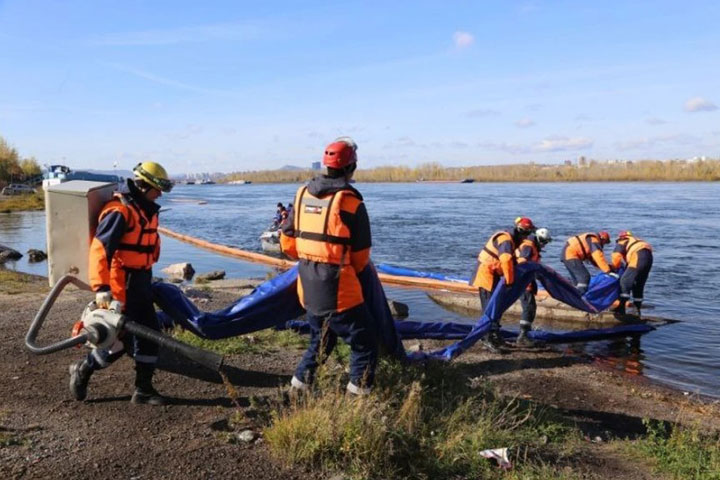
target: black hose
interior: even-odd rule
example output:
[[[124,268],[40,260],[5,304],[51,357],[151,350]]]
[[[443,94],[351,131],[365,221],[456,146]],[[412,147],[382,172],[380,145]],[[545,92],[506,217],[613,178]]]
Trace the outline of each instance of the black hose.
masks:
[[[87,342],[87,335],[85,334],[74,337],[43,347],[36,344],[36,340],[38,333],[44,322],[49,311],[55,302],[61,292],[67,284],[72,283],[78,287],[85,290],[90,290],[89,286],[77,278],[72,275],[65,275],[55,284],[41,306],[32,323],[25,338],[25,345],[33,354],[42,355],[53,353],[77,345]]]
[[[215,353],[197,348],[174,339],[156,331],[132,321],[128,321],[123,324],[123,329],[137,336],[153,342],[173,352],[189,359],[214,371],[219,371],[223,365],[224,357]]]

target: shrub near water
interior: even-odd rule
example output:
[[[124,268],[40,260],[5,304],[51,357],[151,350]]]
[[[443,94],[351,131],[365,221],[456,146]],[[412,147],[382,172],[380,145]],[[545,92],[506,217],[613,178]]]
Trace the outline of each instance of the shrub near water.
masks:
[[[574,431],[519,402],[496,399],[488,386],[471,386],[454,365],[430,365],[424,370],[382,361],[378,373],[378,383],[371,396],[356,398],[345,395],[343,375],[329,372],[327,368],[319,374],[316,391],[275,409],[272,421],[264,435],[274,454],[287,464],[300,465],[324,472],[341,471],[358,478],[479,478],[567,478],[544,463],[561,460],[562,454],[558,442]],[[515,465],[513,472],[504,473],[490,461],[479,456],[481,449],[510,447]]]
[[[677,426],[670,433],[663,422],[645,420],[644,423],[648,432],[647,437],[630,444],[632,449],[640,456],[654,458],[657,471],[670,474],[673,479],[720,480],[720,435],[703,433],[697,428]]]

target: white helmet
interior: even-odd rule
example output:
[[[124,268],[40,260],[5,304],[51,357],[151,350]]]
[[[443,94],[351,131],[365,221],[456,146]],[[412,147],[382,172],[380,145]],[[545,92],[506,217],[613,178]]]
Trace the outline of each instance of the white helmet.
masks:
[[[552,238],[550,233],[548,229],[546,228],[538,228],[535,233],[536,238],[539,243],[543,245],[544,245],[552,241]]]

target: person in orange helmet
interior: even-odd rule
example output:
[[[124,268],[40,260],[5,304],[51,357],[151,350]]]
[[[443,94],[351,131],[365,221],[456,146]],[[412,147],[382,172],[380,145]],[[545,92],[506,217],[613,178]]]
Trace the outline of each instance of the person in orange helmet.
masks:
[[[151,286],[152,280],[152,267],[158,260],[160,253],[160,239],[157,229],[160,206],[155,201],[165,192],[169,192],[173,186],[165,169],[157,163],[147,161],[138,164],[133,170],[134,178],[127,181],[127,192],[115,194],[114,198],[105,204],[100,213],[97,228],[91,241],[89,256],[89,274],[90,286],[96,294],[96,302],[101,308],[116,300],[122,303],[124,315],[136,322],[153,330],[161,330],[154,308]],[[93,372],[107,367],[127,353],[132,356],[135,363],[135,390],[131,398],[133,404],[163,405],[167,400],[152,387],[152,380],[158,356],[158,344],[126,333],[123,339],[108,349],[95,349],[84,359],[70,365],[70,391],[76,400],[84,400],[87,394],[88,383]]]
[[[368,265],[370,260],[371,238],[370,224],[362,195],[349,184],[357,165],[357,144],[348,137],[340,137],[326,147],[323,158],[325,172],[298,189],[294,202],[294,216],[283,223],[281,231],[281,250],[287,255],[298,260],[297,294],[307,313],[306,317],[311,329],[310,343],[296,370],[290,385],[297,390],[306,390],[313,381],[317,368],[332,352],[339,336],[350,345],[350,380],[345,389],[352,395],[368,394],[373,383],[378,353],[377,335],[364,300],[362,288],[358,276]]]
[[[601,231],[596,233],[592,232],[582,233],[568,238],[564,246],[561,259],[571,276],[575,287],[583,294],[587,291],[591,275],[583,262],[589,262],[606,274],[619,278],[607,262],[603,254],[603,246],[610,242],[610,237],[608,231]]]
[[[522,241],[535,231],[535,227],[531,219],[524,217],[517,217],[512,229],[500,231],[493,233],[477,257],[476,269],[471,277],[470,284],[478,288],[483,311],[485,310],[495,288],[502,276],[504,278],[506,287],[511,287],[514,282],[514,269],[516,261],[515,251]],[[505,343],[500,334],[500,324],[498,320],[491,324],[489,332],[482,341],[487,349],[495,353],[501,353]]]
[[[644,287],[653,264],[653,251],[651,246],[648,242],[638,238],[629,230],[623,230],[618,235],[615,248],[612,254],[612,263],[614,268],[618,269],[625,263],[626,268],[620,280],[620,293],[619,304],[615,312],[619,317],[625,315],[626,302],[630,300],[632,291],[633,302],[640,316],[644,295]]]

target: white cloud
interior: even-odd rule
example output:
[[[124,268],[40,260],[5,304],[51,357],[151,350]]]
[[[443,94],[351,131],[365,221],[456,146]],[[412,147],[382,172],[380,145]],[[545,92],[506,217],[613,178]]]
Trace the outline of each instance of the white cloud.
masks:
[[[535,125],[535,123],[532,119],[528,118],[522,118],[515,122],[515,125],[520,128],[526,128],[531,127]]]
[[[553,136],[542,140],[541,142],[533,146],[531,150],[538,152],[547,152],[570,151],[586,149],[593,145],[593,140],[583,137],[578,137],[572,138],[561,136]]]
[[[704,98],[700,97],[695,97],[686,101],[684,107],[685,111],[689,112],[712,111],[719,109],[713,102]]]
[[[460,31],[456,31],[453,35],[453,40],[456,48],[461,49],[466,48],[470,46],[474,43],[475,37],[471,33]]]

